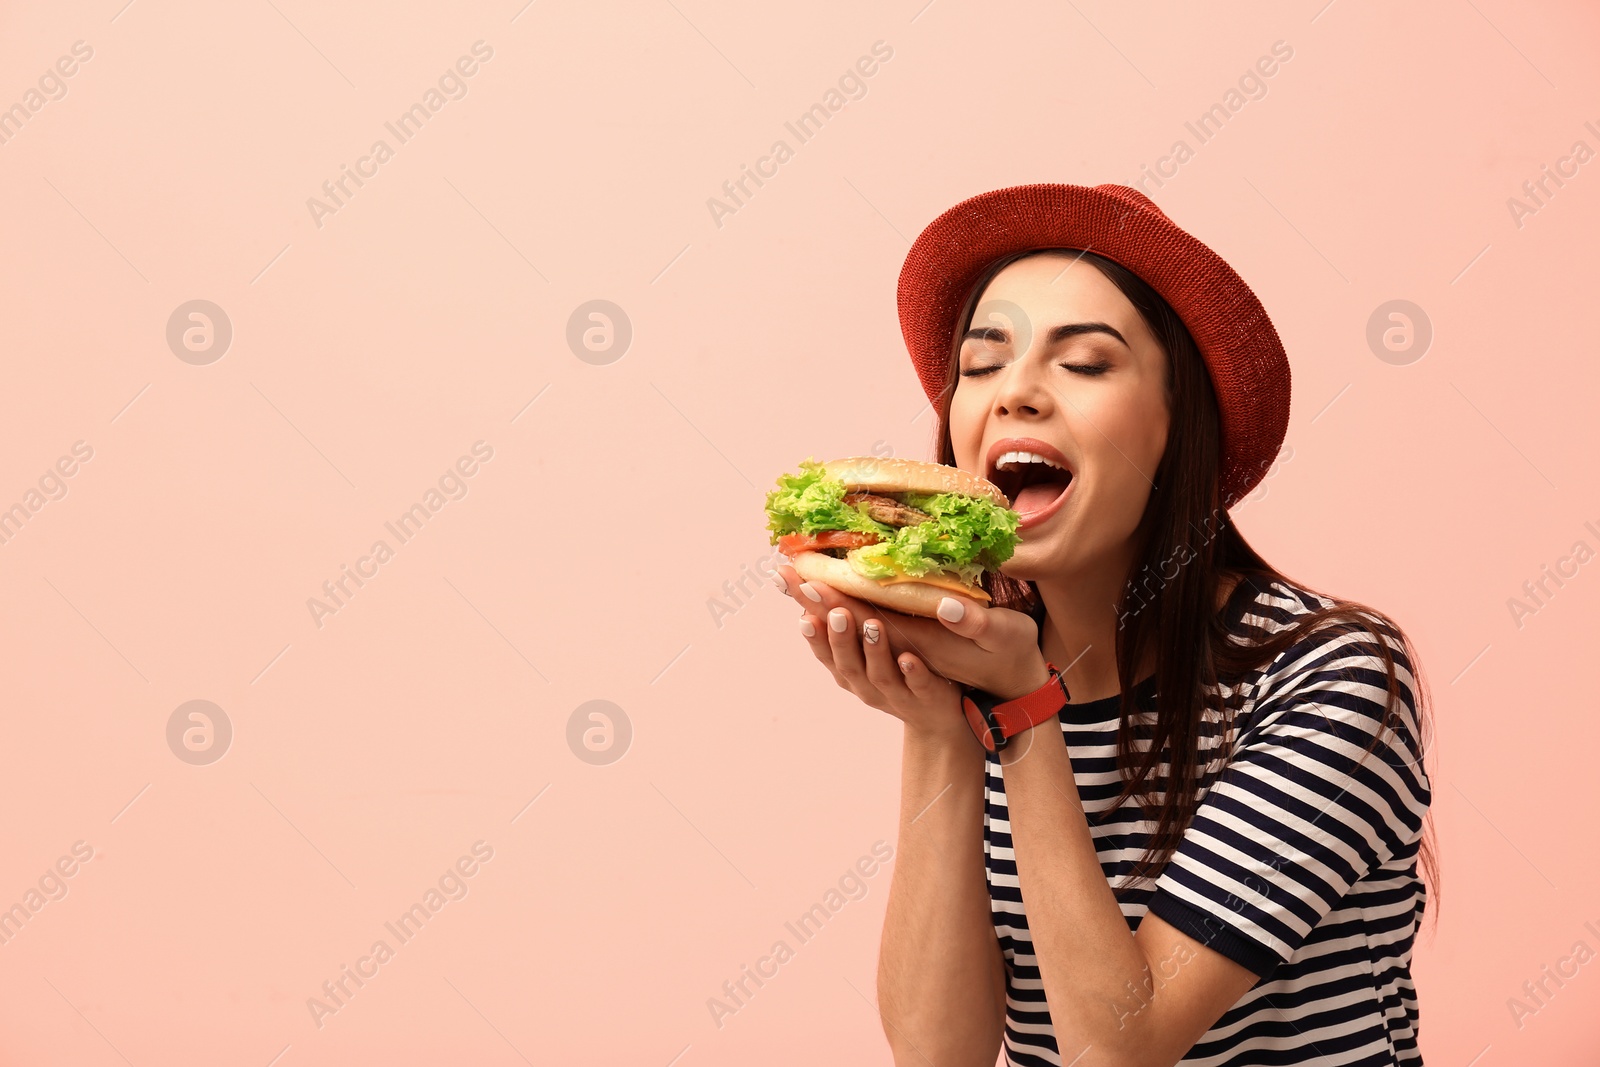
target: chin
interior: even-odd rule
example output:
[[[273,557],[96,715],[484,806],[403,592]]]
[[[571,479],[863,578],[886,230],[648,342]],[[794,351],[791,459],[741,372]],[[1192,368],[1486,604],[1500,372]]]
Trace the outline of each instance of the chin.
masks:
[[[1051,555],[1047,553],[1045,544],[1036,544],[1031,546],[1019,544],[1013,556],[1001,566],[1000,573],[1017,580],[1034,581],[1053,575],[1061,570],[1060,565],[1052,562]]]
[[[1012,557],[1001,566],[1001,573],[1016,579],[1035,581],[1065,576],[1080,570],[1093,552],[1080,533],[1065,527],[1037,535],[1037,540],[1019,542]]]

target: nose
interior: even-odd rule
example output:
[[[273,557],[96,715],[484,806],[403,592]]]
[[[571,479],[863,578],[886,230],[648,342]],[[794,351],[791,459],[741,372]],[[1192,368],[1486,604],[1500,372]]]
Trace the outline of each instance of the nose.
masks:
[[[994,415],[1018,415],[1036,417],[1049,415],[1054,409],[1054,398],[1040,364],[1034,353],[1023,353],[1006,367],[1001,375],[1002,379],[994,396],[993,411]]]

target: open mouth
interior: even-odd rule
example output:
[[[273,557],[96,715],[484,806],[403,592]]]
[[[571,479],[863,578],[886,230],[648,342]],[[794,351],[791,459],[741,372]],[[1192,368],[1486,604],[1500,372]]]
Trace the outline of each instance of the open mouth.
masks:
[[[1023,516],[1042,511],[1054,504],[1068,488],[1074,476],[1063,460],[1037,452],[1013,449],[1001,452],[991,461],[988,477],[1007,497],[1013,509]]]

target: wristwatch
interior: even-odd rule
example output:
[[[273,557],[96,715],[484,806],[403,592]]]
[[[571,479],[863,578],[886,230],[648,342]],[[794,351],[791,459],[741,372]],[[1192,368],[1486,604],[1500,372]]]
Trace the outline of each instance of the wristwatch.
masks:
[[[975,688],[968,688],[962,698],[965,715],[976,736],[988,752],[997,752],[1004,748],[1011,737],[1044,722],[1061,711],[1069,701],[1069,693],[1058,669],[1051,663],[1046,663],[1050,678],[1036,690],[1011,700],[1001,701],[993,695]]]

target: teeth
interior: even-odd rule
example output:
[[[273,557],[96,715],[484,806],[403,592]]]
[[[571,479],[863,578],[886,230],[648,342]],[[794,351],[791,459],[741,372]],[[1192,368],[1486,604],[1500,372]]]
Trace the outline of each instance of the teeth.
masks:
[[[1063,471],[1068,469],[1062,465],[1054,462],[1041,455],[1029,452],[1019,451],[1012,451],[1001,454],[996,463],[996,470],[1004,470],[1014,468],[1026,463],[1041,463]]]

